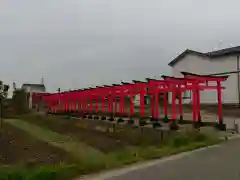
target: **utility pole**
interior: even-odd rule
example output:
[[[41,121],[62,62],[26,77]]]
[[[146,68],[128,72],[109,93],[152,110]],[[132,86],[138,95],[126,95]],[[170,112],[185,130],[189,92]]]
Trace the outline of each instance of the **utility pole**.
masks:
[[[223,44],[222,40],[220,40],[218,45],[218,49],[221,49],[222,47],[222,42]]]
[[[44,85],[44,78],[42,76],[41,80],[41,84]]]
[[[16,90],[16,84],[17,83],[13,82],[13,90]]]

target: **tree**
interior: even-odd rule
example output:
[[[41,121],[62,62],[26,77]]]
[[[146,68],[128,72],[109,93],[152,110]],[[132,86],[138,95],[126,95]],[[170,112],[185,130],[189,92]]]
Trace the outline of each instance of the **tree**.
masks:
[[[8,95],[9,85],[3,84],[2,80],[1,82],[0,80],[0,132],[2,131],[3,123],[3,116],[4,110],[5,100],[6,100]]]
[[[14,111],[14,113],[19,114],[23,114],[27,112],[28,110],[27,94],[25,90],[23,89],[15,89],[13,93],[13,95],[11,105]]]

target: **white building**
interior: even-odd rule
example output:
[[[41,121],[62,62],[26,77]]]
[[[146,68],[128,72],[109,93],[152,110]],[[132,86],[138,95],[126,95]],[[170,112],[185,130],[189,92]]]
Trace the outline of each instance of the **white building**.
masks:
[[[44,84],[23,84],[21,88],[22,89],[24,89],[27,93],[34,92],[41,92],[39,93],[43,92],[46,92],[46,89]]]
[[[239,73],[240,65],[239,61],[240,51],[240,46],[234,47],[220,50],[206,53],[199,52],[190,50],[186,50],[181,54],[170,62],[169,65],[172,69],[172,76],[177,77],[183,77],[181,73],[182,71],[205,75],[229,75],[228,80],[221,84],[227,89],[223,89],[223,104],[240,104],[240,82]],[[209,104],[213,104],[217,103],[217,95],[216,91],[212,90],[208,90],[201,93],[201,103]],[[191,94],[186,93],[182,95],[187,97],[182,101],[185,103],[191,103]],[[168,100],[171,101],[171,96]]]
[[[22,89],[24,89],[28,94],[28,98],[29,108],[32,108],[32,93],[45,93],[46,91],[45,85],[43,84],[23,84],[21,88]]]

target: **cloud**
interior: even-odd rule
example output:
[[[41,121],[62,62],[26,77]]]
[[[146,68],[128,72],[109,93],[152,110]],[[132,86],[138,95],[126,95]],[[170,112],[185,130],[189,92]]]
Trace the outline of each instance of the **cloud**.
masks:
[[[167,64],[173,57],[187,48],[203,51],[209,51],[218,46],[221,39],[223,47],[227,47],[231,44],[238,45],[240,39],[238,33],[240,28],[238,24],[240,2],[236,0],[225,1],[221,0],[184,0],[180,1],[170,0],[123,0],[119,1],[109,0],[70,0],[43,0],[39,1],[27,0],[16,1],[12,0],[2,0],[0,7],[0,18],[1,26],[0,30],[1,68],[0,75],[3,81],[11,84],[14,80],[19,87],[23,82],[39,83],[43,75],[48,91],[55,91],[58,87],[65,89],[81,88],[90,85],[98,85],[110,83],[117,83],[121,80],[142,79],[147,76],[157,76],[170,72]]]

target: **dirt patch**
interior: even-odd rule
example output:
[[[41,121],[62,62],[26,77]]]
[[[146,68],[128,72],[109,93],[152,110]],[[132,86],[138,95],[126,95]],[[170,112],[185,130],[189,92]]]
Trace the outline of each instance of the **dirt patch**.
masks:
[[[77,125],[77,120],[70,119],[54,118],[50,118],[42,116],[38,116],[37,118],[24,118],[23,120],[36,124],[40,126],[49,128],[50,129],[55,132],[73,137],[77,138],[80,141],[101,151],[106,153],[109,152],[123,148],[129,145],[129,144],[118,139],[113,138],[109,137],[103,132],[99,132],[88,129],[82,128],[78,126]]]
[[[68,163],[73,162],[72,159],[64,150],[56,148],[31,136],[25,132],[5,123],[4,126],[4,130],[2,135],[0,138],[0,164],[11,165],[11,164],[18,165],[25,165],[29,166],[46,165],[54,164],[63,162]]]

